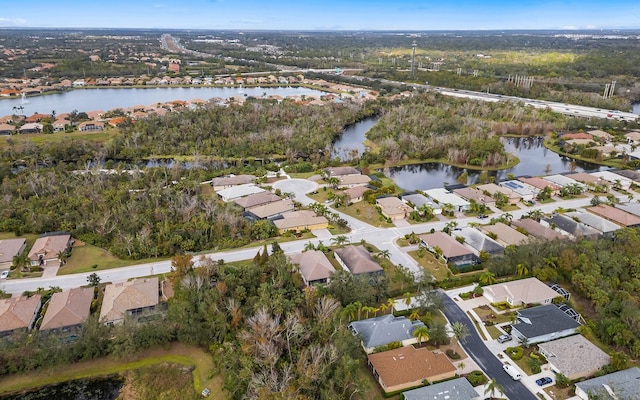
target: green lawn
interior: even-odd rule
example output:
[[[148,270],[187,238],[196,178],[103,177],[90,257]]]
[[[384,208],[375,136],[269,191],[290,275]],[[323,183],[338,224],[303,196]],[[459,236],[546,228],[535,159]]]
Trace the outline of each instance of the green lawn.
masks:
[[[117,359],[109,357],[67,365],[53,367],[22,374],[11,375],[0,377],[0,393],[12,392],[78,379],[110,375],[166,362],[176,364],[196,366],[193,372],[193,382],[194,388],[198,394],[203,388],[208,387],[212,393],[211,399],[224,400],[225,398],[222,392],[222,381],[220,376],[209,377],[210,373],[214,367],[213,360],[207,352],[199,348],[176,343],[172,345],[167,349],[158,348],[146,350],[124,359]]]
[[[492,339],[496,339],[501,335],[503,334],[497,327],[493,326],[486,326],[486,328]]]
[[[492,309],[487,306],[478,307],[473,309],[479,317],[483,320],[488,319],[492,321],[496,324],[499,324],[511,321],[511,317],[512,313],[508,312],[508,313],[501,314],[495,313]],[[491,318],[490,316],[494,316],[496,318]]]
[[[338,210],[352,217],[376,227],[395,227],[392,223],[387,222],[386,218],[380,215],[375,207],[364,201],[360,201],[360,202],[344,207],[339,208]]]
[[[418,262],[419,266],[420,265],[431,273],[437,281],[447,279],[449,270],[447,264],[440,260],[437,260],[433,254],[425,250],[414,250],[407,253]]]
[[[71,254],[65,266],[59,269],[58,275],[64,275],[116,268],[132,265],[141,264],[165,260],[168,258],[153,258],[138,260],[123,260],[116,257],[106,250],[89,244],[80,243],[80,245],[74,246]],[[98,267],[93,268],[94,264]]]

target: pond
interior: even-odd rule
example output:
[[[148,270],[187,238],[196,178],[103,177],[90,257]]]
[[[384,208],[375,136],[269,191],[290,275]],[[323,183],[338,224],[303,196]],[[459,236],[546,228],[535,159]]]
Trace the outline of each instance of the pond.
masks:
[[[633,104],[632,105],[632,112],[640,115],[640,103],[635,103]]]
[[[577,172],[593,172],[609,168],[590,163],[578,161],[573,164],[571,159],[559,155],[543,147],[544,137],[532,137],[530,138],[502,138],[506,151],[515,155],[520,159],[520,163],[509,169],[497,171],[489,171],[487,175],[495,177],[496,182],[508,179],[508,173],[516,176],[529,175],[534,176],[565,173],[573,170]],[[465,171],[468,175],[466,181],[461,183],[469,185],[478,182],[481,171],[469,170],[438,163],[426,163],[392,168],[385,170],[386,175],[390,177],[398,186],[405,190],[424,190],[442,187],[446,184],[457,184],[459,178]]]
[[[98,110],[106,111],[118,108],[126,108],[138,105],[149,106],[159,102],[163,103],[176,100],[189,101],[198,98],[204,100],[208,100],[215,97],[226,98],[237,96],[249,96],[260,98],[264,96],[277,95],[283,97],[309,95],[322,95],[326,93],[317,90],[300,87],[270,87],[266,88],[256,87],[243,88],[239,87],[161,87],[157,88],[114,88],[92,89],[77,89],[64,92],[31,97],[26,98],[26,102],[19,98],[0,100],[0,116],[9,115],[17,112],[13,107],[25,107],[18,112],[24,115],[31,115],[36,112],[48,114],[55,110],[57,114],[70,112],[76,110],[83,112]]]
[[[0,400],[49,400],[53,399],[58,400],[115,400],[118,396],[123,384],[123,379],[118,376],[112,376],[110,377],[84,379],[64,382],[18,393],[10,394],[0,395]]]
[[[361,156],[367,148],[363,143],[366,138],[366,132],[377,123],[378,119],[377,117],[369,117],[371,118],[366,118],[354,124],[347,126],[340,136],[339,139],[334,142],[332,152],[332,159],[337,157],[342,161],[347,161]]]

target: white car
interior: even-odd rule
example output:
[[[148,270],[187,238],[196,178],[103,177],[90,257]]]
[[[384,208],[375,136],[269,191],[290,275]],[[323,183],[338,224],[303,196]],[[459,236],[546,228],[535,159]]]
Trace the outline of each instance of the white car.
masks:
[[[5,279],[7,278],[9,274],[9,270],[5,270],[0,273],[0,279]]]

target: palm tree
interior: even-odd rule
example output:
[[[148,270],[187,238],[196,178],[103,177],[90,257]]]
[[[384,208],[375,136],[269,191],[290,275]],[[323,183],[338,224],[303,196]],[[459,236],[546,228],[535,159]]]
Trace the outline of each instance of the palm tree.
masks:
[[[388,308],[390,311],[392,313],[395,307],[395,300],[393,298],[389,298],[387,301],[387,304]]]
[[[378,308],[378,310],[383,312],[383,313],[387,311],[389,309],[389,305],[388,307],[387,303],[382,303]]]
[[[26,272],[30,266],[30,260],[27,253],[25,252],[24,252],[20,254],[13,257],[13,264],[15,268],[19,268],[21,272]]]
[[[423,325],[415,329],[412,334],[413,336],[414,337],[418,339],[418,344],[421,345],[423,341],[428,341],[429,339],[429,331],[427,327]]]
[[[377,256],[380,258],[388,260],[390,259],[390,251],[386,249],[384,250],[382,250],[377,253]]]
[[[448,234],[451,234],[451,231],[457,227],[458,225],[459,224],[455,221],[451,221],[446,223],[442,231]]]
[[[456,339],[456,342],[459,349],[459,342],[469,336],[470,334],[468,327],[464,324],[458,321],[451,323],[451,329]]]
[[[339,246],[344,244],[348,242],[348,238],[346,236],[342,235],[341,235],[331,239],[334,245]]]
[[[311,242],[309,242],[305,245],[304,250],[304,251],[315,250],[316,250],[315,245]]]
[[[60,264],[60,266],[64,266],[65,265],[68,258],[68,254],[66,251],[62,250],[57,253],[57,259],[59,260]]]
[[[369,314],[370,312],[374,312],[376,309],[373,307],[367,306],[363,306],[362,309],[362,311],[366,312],[366,316],[367,320],[369,318]]]
[[[495,283],[496,281],[495,275],[492,272],[488,271],[484,271],[479,277],[479,282],[484,285],[491,285]]]
[[[502,218],[508,222],[508,224],[510,224],[513,218],[513,215],[511,213],[507,212],[502,215]]]
[[[496,397],[494,395],[497,390],[501,397],[504,393],[504,389],[503,386],[498,383],[497,382],[495,378],[492,378],[486,388],[484,394],[486,395],[490,395],[491,399],[492,398]]]
[[[529,270],[525,264],[523,263],[518,263],[516,266],[516,270],[518,275],[521,276],[525,276],[529,274]]]
[[[403,300],[406,306],[409,307],[411,304],[413,299],[412,298],[412,294],[408,292],[405,292],[403,295]]]
[[[420,318],[420,314],[418,310],[416,308],[415,311],[414,309],[410,315],[409,314],[409,319],[412,320],[418,320]]]

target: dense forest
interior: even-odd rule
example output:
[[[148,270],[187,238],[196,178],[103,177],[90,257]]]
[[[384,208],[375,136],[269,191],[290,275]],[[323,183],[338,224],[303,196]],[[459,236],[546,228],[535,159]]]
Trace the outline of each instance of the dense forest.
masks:
[[[377,125],[367,133],[368,139],[375,143],[384,158],[395,162],[408,158],[413,159],[443,158],[451,163],[484,166],[500,166],[509,159],[496,135],[506,134],[529,135],[541,135],[566,126],[566,118],[553,112],[532,108],[510,103],[475,102],[470,100],[453,98],[432,93],[426,93],[392,104],[386,109]]]

